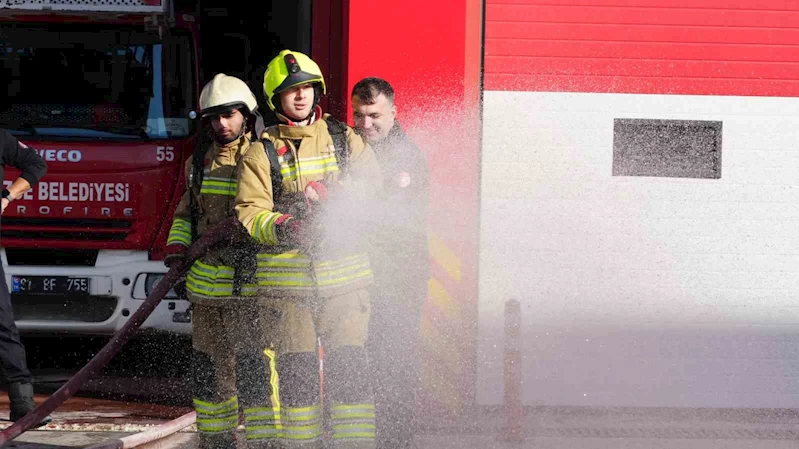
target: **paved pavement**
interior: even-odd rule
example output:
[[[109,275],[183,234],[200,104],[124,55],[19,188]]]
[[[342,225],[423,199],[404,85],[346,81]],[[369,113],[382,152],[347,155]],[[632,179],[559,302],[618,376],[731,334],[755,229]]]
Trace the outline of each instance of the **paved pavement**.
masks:
[[[427,419],[416,440],[417,449],[606,449],[659,449],[710,449],[721,448],[778,449],[799,447],[799,410],[787,409],[736,410],[732,409],[657,409],[547,408],[527,409],[521,427],[522,440],[515,442],[502,441],[504,423],[502,411],[498,409],[475,410],[473,416],[461,416],[451,422],[433,422]],[[4,447],[11,449],[54,449],[83,448],[104,441],[147,430],[191,411],[186,369],[187,342],[161,341],[132,344],[99,376],[80,389],[79,396],[70,399],[53,413],[54,421],[43,429],[28,431]],[[76,340],[53,345],[51,340],[31,341],[27,344],[34,370],[37,403],[41,403],[102,347],[103,341]],[[194,449],[198,447],[194,425],[177,434],[139,449]],[[8,405],[5,393],[0,390],[0,420],[8,417]],[[0,429],[11,424],[0,421]]]
[[[516,443],[502,442],[494,436],[460,435],[445,434],[447,435],[422,435],[417,438],[415,446],[419,449],[600,449],[616,448],[621,449],[746,449],[771,449],[796,448],[799,442],[795,440],[741,439],[736,440],[712,438],[697,439],[677,438],[625,438],[583,437],[531,437]],[[6,447],[10,449],[62,449],[83,448],[110,438],[119,438],[124,433],[89,432],[36,431],[31,431],[19,437]],[[182,432],[160,441],[138,447],[142,449],[198,449],[196,435],[192,433]]]
[[[486,409],[479,412],[486,432],[480,433],[476,416],[445,424],[428,422],[416,439],[417,449],[513,449],[540,448],[551,449],[640,448],[709,449],[768,448],[778,449],[799,447],[799,411],[791,410],[607,409],[578,408],[535,408],[527,411],[522,422],[522,439],[514,442],[503,440],[503,422],[501,411]],[[53,414],[54,422],[42,429],[27,432],[5,447],[17,449],[51,449],[84,448],[92,444],[146,430],[186,413],[189,408],[82,398],[72,398]],[[194,449],[198,447],[194,425],[171,437],[140,448],[145,449]],[[0,417],[7,413],[7,404],[0,401]],[[37,397],[37,402],[45,399],[44,395]]]

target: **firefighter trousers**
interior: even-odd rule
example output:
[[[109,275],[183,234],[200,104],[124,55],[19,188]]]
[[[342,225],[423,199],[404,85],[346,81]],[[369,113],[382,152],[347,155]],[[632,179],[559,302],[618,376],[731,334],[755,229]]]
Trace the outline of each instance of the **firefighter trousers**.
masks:
[[[21,342],[19,333],[15,323],[11,300],[8,285],[5,280],[5,274],[0,264],[0,365],[5,376],[4,381],[9,384],[18,382],[23,383],[32,383],[32,377],[27,365],[25,348]]]
[[[343,295],[323,298],[260,299],[268,332],[268,340],[276,355],[276,371],[277,381],[270,379],[270,383],[277,388],[277,403],[273,403],[271,419],[263,420],[262,425],[272,427],[275,449],[282,449],[331,447],[337,449],[373,449],[375,445],[375,410],[365,345],[370,313],[370,299],[367,290],[358,290]],[[324,347],[323,383],[321,389],[317,340]],[[320,398],[320,388],[324,393]]]
[[[264,350],[266,345],[261,320],[254,302],[243,302],[240,306],[228,308],[193,304],[193,379],[194,383],[193,400],[201,449],[236,449],[236,432],[239,422],[239,411],[243,408],[248,449],[271,448],[269,440],[252,437],[254,431],[251,418],[261,412],[272,403],[272,390],[269,384],[270,370],[274,370],[274,358],[272,353]]]

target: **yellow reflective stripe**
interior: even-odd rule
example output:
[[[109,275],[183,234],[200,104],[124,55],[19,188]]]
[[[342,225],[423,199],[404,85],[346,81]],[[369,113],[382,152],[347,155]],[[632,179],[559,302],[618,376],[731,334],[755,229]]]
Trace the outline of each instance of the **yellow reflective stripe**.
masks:
[[[334,154],[330,155],[300,158],[299,160],[300,168],[302,171],[307,167],[311,168],[327,166],[337,166],[337,162],[336,158]]]
[[[191,240],[190,233],[185,233],[181,231],[170,231],[167,242],[167,245],[175,244],[179,244],[187,247],[190,246]]]
[[[208,296],[230,296],[233,292],[233,288],[232,281],[224,281],[208,282],[197,279],[194,274],[190,272],[187,276],[186,281],[186,286],[189,291],[196,294]]]
[[[333,168],[323,167],[325,168],[320,168],[310,169],[302,168],[302,174],[308,176],[306,175],[310,175],[325,174],[335,172],[339,170],[338,167],[331,167]]]
[[[320,286],[332,286],[336,285],[345,284],[358,280],[370,278],[373,274],[372,269],[368,269],[353,274],[349,276],[342,276],[326,280],[317,280],[317,284]]]
[[[305,254],[297,253],[273,254],[257,253],[258,267],[279,267],[283,268],[306,267],[310,266],[310,260]],[[339,259],[318,262],[316,265],[317,269],[333,268],[360,263],[367,263],[369,259],[367,254],[357,254]]]
[[[333,439],[337,440],[348,439],[371,439],[375,438],[375,406],[372,404],[344,404],[331,407],[331,418],[333,422]]]
[[[203,187],[215,187],[227,189],[230,188],[235,188],[237,184],[236,181],[212,181],[207,179],[203,181]]]
[[[271,399],[272,407],[255,407],[244,410],[245,417],[246,439],[249,440],[272,439],[279,438],[282,434],[281,427],[281,414],[279,398],[279,380],[275,362],[276,354],[274,350],[266,348],[263,353],[269,358],[270,376],[270,384],[272,388]]]
[[[374,412],[370,413],[363,412],[365,413],[355,413],[347,414],[346,416],[332,417],[333,420],[338,420],[361,419],[374,419],[375,415]]]
[[[356,281],[370,278],[373,274],[371,269],[360,270],[347,276],[343,275],[335,276],[329,274],[326,276],[318,276],[316,282],[309,273],[289,273],[259,272],[255,275],[258,280],[258,286],[295,287],[333,286],[347,284]]]
[[[375,406],[371,404],[354,404],[350,405],[339,405],[331,407],[331,417],[333,420],[337,420],[357,418],[369,418],[374,419],[375,415]]]
[[[268,348],[263,351],[269,360],[270,378],[270,384],[272,388],[272,392],[270,397],[274,410],[280,411],[279,379],[276,367],[276,351]]]
[[[196,284],[194,280],[189,277],[187,277],[186,287],[191,293],[202,296],[217,297],[233,296],[233,290],[232,286],[228,288],[220,286],[209,287]]]
[[[202,273],[213,274],[215,278],[222,278],[233,279],[236,270],[232,267],[222,265],[218,266],[214,266],[204,263],[200,261],[196,261],[191,270],[198,273],[198,274]]]
[[[373,430],[376,428],[375,424],[361,423],[363,424],[337,424],[332,426],[334,431],[351,431],[360,429],[364,431]]]
[[[375,438],[375,424],[342,424],[333,426],[333,439],[345,439],[349,438],[366,439]]]
[[[313,273],[311,269],[310,261],[306,255],[294,253],[280,254],[268,254],[258,253],[257,258],[258,270],[256,274],[259,287],[267,287],[310,288],[317,286],[327,287],[347,284],[364,279],[370,278],[373,274],[367,254],[357,254],[339,259],[326,261],[317,264]]]
[[[237,427],[238,423],[236,420],[228,422],[215,424],[216,423],[205,423],[200,420],[197,420],[197,428],[199,432],[204,433],[218,433],[234,431]]]
[[[256,296],[257,294],[257,284],[251,284],[247,283],[249,284],[244,284],[241,289],[240,295],[243,296]]]
[[[360,260],[368,261],[368,254],[356,254],[339,259],[335,260],[327,261],[323,261],[317,264],[317,267],[321,268],[334,267],[354,262]]]
[[[310,259],[306,256],[302,254],[294,254],[290,253],[281,255],[261,254],[260,252],[257,256],[257,264],[258,268],[282,268],[282,271],[289,271],[306,270],[310,268]]]
[[[356,272],[370,271],[370,265],[368,261],[366,262],[357,264],[357,265],[348,266],[332,270],[322,270],[318,269],[316,270],[317,278],[333,278],[338,276],[342,274],[346,274],[351,272],[358,271]]]
[[[275,260],[298,259],[302,259],[309,260],[307,256],[303,254],[299,253],[284,253],[278,254],[258,253],[256,257],[260,260]]]
[[[343,412],[355,410],[368,410],[375,411],[375,405],[370,403],[359,403],[357,404],[343,404],[335,405],[331,406],[331,411],[336,412]]]
[[[355,432],[343,434],[335,433],[334,431],[333,439],[339,440],[352,438],[353,439],[371,439],[375,438],[375,432]]]
[[[189,271],[186,278],[186,283],[187,289],[193,293],[205,296],[231,296],[233,292],[233,281],[235,272],[234,268],[222,265],[218,266],[211,266],[200,261],[196,261]]]
[[[290,268],[307,268],[310,266],[310,262],[307,258],[303,260],[290,261],[286,260],[262,261],[258,261],[258,267]]]
[[[310,273],[304,272],[260,272],[256,274],[256,276],[262,278],[286,279],[290,280],[305,277],[310,277]]]
[[[289,165],[285,163],[281,163],[281,174],[285,177],[296,177],[296,169],[294,165]]]
[[[217,195],[221,195],[235,197],[236,193],[235,186],[232,191],[228,189],[224,190],[220,188],[201,188],[201,194],[205,194],[208,195],[212,194]]]
[[[283,422],[309,422],[321,419],[321,409],[317,406],[304,408],[290,408],[283,411]]]
[[[198,431],[210,433],[231,431],[236,429],[238,425],[238,421],[237,416],[234,416],[229,419],[224,421],[214,422],[209,422],[205,420],[197,418],[196,420],[197,426]]]
[[[310,260],[307,256],[299,254],[271,255],[267,255],[259,253],[257,256],[258,266],[263,267],[288,268],[310,268]],[[368,256],[363,254],[349,256],[341,259],[317,262],[316,266],[317,272],[327,272],[336,269],[359,264],[368,264],[369,260]],[[295,271],[293,270],[281,270],[284,271]]]
[[[320,413],[320,406],[309,406],[307,407],[291,407],[284,410],[284,412],[291,415],[295,415],[311,413]]]
[[[191,242],[191,226],[189,221],[179,218],[175,218],[169,232],[167,244],[181,244],[185,246],[190,246]]]
[[[260,426],[262,427],[246,428],[246,440],[275,439],[280,437],[281,433],[280,429],[276,427],[272,426]]]
[[[237,182],[235,181],[226,180],[219,178],[213,178],[211,179],[207,178],[203,180],[201,187],[201,193],[205,194],[207,193],[214,194],[218,194],[230,196],[235,196],[237,189]]]
[[[275,221],[282,216],[282,214],[273,212],[264,211],[257,214],[254,221],[252,236],[260,243],[271,245],[278,244],[275,232]]]
[[[245,409],[245,422],[246,438],[250,440],[257,439],[277,438],[280,434],[280,412],[268,407],[266,408],[257,408]]]
[[[198,431],[208,433],[215,433],[233,430],[238,426],[238,398],[235,396],[225,401],[220,403],[207,402],[193,397],[194,410],[197,414],[196,421]]]
[[[311,441],[319,439],[323,434],[320,426],[318,426],[318,430],[304,432],[297,434],[290,432],[288,432],[284,429],[277,429],[269,427],[254,429],[251,432],[249,429],[246,437],[247,440],[253,440],[271,438],[277,438],[290,440]]]
[[[305,287],[310,288],[315,286],[312,279],[305,281],[299,281],[277,280],[271,279],[273,280],[259,280],[258,285],[260,287],[266,287],[270,286],[279,287]]]
[[[203,401],[197,398],[193,398],[194,407],[197,409],[201,409],[205,412],[212,413],[218,410],[224,410],[238,407],[238,396],[234,396],[224,401],[219,403]]]
[[[202,278],[196,276],[190,272],[187,276],[187,281],[190,280],[199,287],[207,287],[212,289],[221,288],[227,288],[232,286],[232,281],[228,280],[207,281]]]
[[[298,440],[309,440],[319,438],[322,434],[322,427],[320,423],[306,426],[292,426],[288,427],[284,425],[281,430],[280,436],[285,439]]]
[[[190,271],[187,276],[193,278],[199,284],[203,285],[212,286],[218,284],[232,284],[232,280],[223,278],[218,280],[213,277],[209,276],[204,276],[197,273],[193,271]]]
[[[186,231],[190,231],[191,224],[189,220],[181,218],[174,218],[172,226],[173,229],[181,229]]]
[[[335,155],[331,156],[322,156],[307,158],[300,158],[298,163],[296,162],[289,164],[281,159],[281,174],[285,177],[292,179],[296,179],[298,171],[304,174],[319,174],[337,172],[339,169]],[[299,165],[299,170],[296,166]]]

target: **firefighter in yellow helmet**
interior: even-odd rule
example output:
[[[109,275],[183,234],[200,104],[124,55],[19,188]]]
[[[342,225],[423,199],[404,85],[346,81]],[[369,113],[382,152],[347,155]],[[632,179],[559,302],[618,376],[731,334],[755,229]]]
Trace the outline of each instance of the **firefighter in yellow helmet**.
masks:
[[[190,267],[186,279],[186,293],[192,304],[193,376],[193,398],[201,449],[235,449],[240,405],[244,410],[245,418],[249,418],[270,402],[267,386],[270,361],[264,351],[265,341],[259,336],[260,324],[254,299],[254,285],[246,277],[246,245],[221,245],[212,249]],[[167,243],[166,266],[186,263],[183,257],[185,250],[205,232],[231,216],[236,189],[235,166],[247,152],[264,153],[264,146],[251,136],[258,105],[253,93],[241,79],[220,73],[207,83],[200,95],[200,111],[207,133],[185,166],[187,189],[176,210]],[[268,447],[268,440],[258,438],[257,430],[247,424],[248,448]],[[242,236],[249,239],[241,227]]]
[[[274,432],[276,448],[322,448],[323,411],[320,406],[320,384],[317,338],[324,348],[324,400],[333,448],[374,448],[374,402],[364,346],[370,313],[369,287],[374,279],[366,249],[358,240],[357,229],[347,218],[359,209],[367,209],[382,184],[382,176],[372,150],[351,128],[322,112],[318,102],[327,89],[320,69],[309,57],[296,51],[283,50],[269,63],[265,73],[264,88],[267,103],[276,113],[282,123],[267,128],[262,137],[274,147],[275,155],[272,160],[262,152],[247,152],[238,168],[238,188],[235,203],[236,215],[252,237],[262,246],[257,255],[257,297],[265,315],[268,339],[276,353],[277,379],[269,379],[277,390],[277,403],[273,403],[260,424]],[[269,171],[278,167],[282,179],[274,185]]]

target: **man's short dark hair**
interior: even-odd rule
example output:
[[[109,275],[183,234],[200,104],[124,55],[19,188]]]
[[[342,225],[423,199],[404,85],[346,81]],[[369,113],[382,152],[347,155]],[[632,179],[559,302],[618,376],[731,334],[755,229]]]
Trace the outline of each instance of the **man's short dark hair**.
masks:
[[[378,96],[382,94],[387,98],[390,104],[393,104],[394,100],[394,89],[387,81],[381,78],[373,77],[368,77],[361,80],[353,86],[351,97],[357,96],[362,103],[369,104],[374,104]]]

